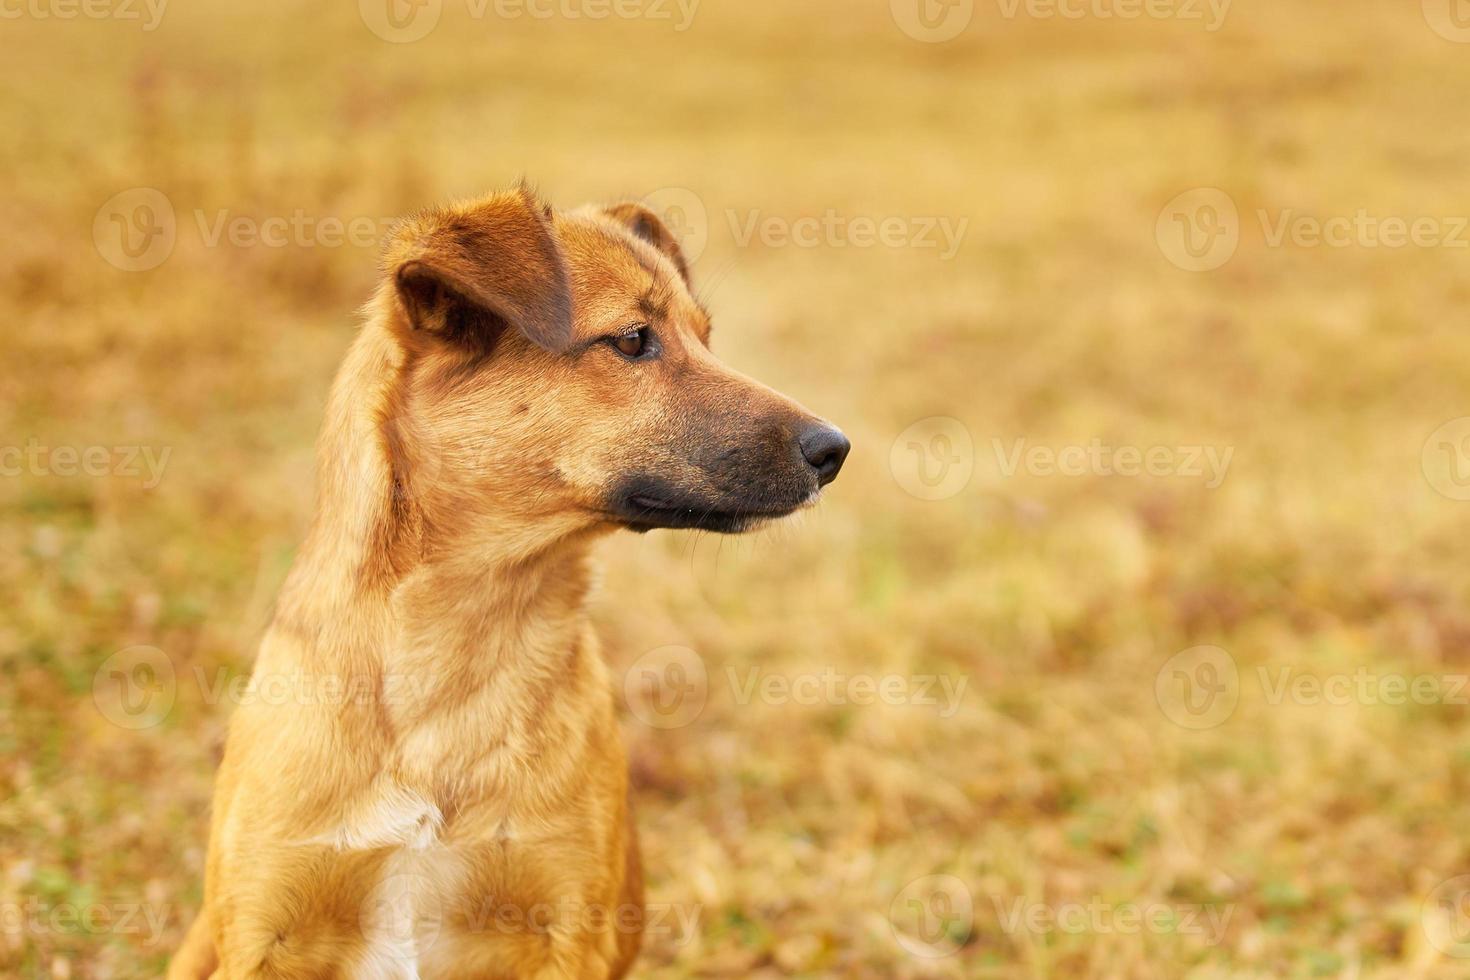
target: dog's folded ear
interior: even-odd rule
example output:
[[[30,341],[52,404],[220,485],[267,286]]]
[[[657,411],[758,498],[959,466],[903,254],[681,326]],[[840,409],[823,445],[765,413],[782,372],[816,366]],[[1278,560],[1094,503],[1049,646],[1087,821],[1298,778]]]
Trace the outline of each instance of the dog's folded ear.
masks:
[[[634,202],[626,202],[604,208],[604,213],[628,227],[635,236],[649,243],[667,256],[673,263],[686,283],[692,285],[688,264],[677,239],[656,213],[644,205]]]
[[[487,353],[507,327],[514,327],[542,348],[552,351],[566,350],[572,339],[572,294],[566,266],[553,234],[549,209],[525,186],[467,206],[435,210],[404,222],[389,240],[386,262],[408,329],[433,335]]]

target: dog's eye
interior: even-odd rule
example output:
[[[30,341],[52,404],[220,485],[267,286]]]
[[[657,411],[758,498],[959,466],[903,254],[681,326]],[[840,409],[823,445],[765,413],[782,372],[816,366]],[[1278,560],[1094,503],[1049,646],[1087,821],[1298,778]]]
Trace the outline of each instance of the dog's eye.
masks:
[[[650,329],[645,326],[634,332],[611,338],[611,343],[619,353],[630,359],[638,359],[652,352]]]

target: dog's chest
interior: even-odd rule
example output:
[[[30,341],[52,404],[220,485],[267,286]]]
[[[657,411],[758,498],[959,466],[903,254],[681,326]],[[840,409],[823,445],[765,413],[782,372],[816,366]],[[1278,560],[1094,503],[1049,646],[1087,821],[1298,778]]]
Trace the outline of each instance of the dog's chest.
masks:
[[[331,837],[330,843],[341,852],[391,848],[362,906],[361,930],[364,946],[355,977],[361,980],[427,980],[426,963],[438,960],[455,945],[457,935],[485,898],[476,894],[479,875],[492,855],[505,857],[515,836],[512,819],[504,807],[480,801],[470,812],[438,804],[421,795],[396,787],[378,794],[371,804],[359,808]],[[443,810],[449,809],[454,819],[446,821]]]
[[[483,855],[471,856],[468,850],[436,838],[415,846],[406,846],[395,849],[381,867],[381,872],[364,905],[362,934],[365,944],[359,976],[365,980],[421,980],[427,961],[453,942],[451,934],[462,926],[462,911],[472,904],[471,885],[473,864],[483,860]]]

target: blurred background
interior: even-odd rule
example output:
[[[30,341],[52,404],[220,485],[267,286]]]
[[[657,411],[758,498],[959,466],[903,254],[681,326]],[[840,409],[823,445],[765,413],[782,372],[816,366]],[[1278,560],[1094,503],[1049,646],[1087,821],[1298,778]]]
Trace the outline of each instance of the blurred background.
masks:
[[[200,902],[210,789],[226,722],[312,508],[312,446],[328,387],[376,278],[377,240],[397,215],[530,178],[555,205],[646,198],[683,237],[724,358],[844,426],[856,449],[822,506],[795,523],[742,540],[669,533],[609,540],[598,620],[623,697],[651,905],[663,911],[635,974],[644,977],[1470,977],[1470,574],[1460,552],[1470,514],[1470,200],[1465,191],[1470,10],[1461,0],[802,0],[275,0],[2,0],[0,243],[0,864],[0,976],[27,978],[157,977]]]

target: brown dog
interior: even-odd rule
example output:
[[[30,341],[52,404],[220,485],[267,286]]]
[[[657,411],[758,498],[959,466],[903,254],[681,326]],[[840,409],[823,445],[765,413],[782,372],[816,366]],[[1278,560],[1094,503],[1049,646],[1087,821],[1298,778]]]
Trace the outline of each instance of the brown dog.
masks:
[[[710,319],[690,293],[688,269],[673,235],[638,204],[556,214],[523,188],[406,221],[386,249],[386,275],[333,389],[319,449],[319,509],[260,651],[249,694],[235,714],[216,789],[204,908],[169,970],[173,980],[599,978],[623,976],[637,952],[642,911],[639,863],[611,686],[585,611],[590,544],[611,529],[697,528],[733,533],[806,506],[837,473],[849,449],[845,437],[786,398],[724,367],[709,353]]]

